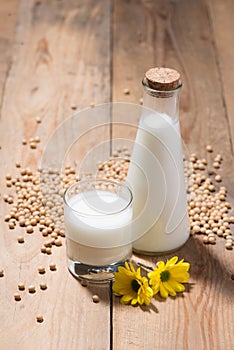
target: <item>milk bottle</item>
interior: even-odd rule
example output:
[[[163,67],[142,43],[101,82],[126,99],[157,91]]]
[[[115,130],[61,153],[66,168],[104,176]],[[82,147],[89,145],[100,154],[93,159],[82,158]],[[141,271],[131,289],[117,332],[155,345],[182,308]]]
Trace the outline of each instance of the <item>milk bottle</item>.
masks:
[[[181,86],[180,76],[178,72],[172,69],[166,68],[153,68],[146,72],[145,78],[143,80],[144,94],[143,103],[144,107],[138,129],[130,164],[127,181],[133,192],[133,230],[134,238],[133,247],[134,251],[150,255],[159,254],[175,250],[184,244],[189,236],[189,220],[188,216],[181,140],[178,116],[178,99]]]

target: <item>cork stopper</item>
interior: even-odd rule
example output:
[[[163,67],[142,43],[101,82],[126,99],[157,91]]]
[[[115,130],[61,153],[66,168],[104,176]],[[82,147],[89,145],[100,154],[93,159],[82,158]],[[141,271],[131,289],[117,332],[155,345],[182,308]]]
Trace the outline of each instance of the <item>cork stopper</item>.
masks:
[[[176,70],[169,68],[160,67],[156,67],[148,70],[145,74],[145,79],[148,86],[153,89],[161,91],[169,91],[177,89],[181,83],[180,79],[180,75]]]

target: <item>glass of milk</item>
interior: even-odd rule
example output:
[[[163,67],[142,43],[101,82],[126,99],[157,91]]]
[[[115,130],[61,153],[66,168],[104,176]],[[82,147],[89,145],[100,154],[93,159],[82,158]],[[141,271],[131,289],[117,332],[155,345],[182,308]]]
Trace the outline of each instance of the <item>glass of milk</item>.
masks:
[[[110,180],[100,179],[84,179],[70,186],[66,191],[64,195],[64,217],[66,233],[67,258],[69,271],[76,277],[94,282],[104,282],[113,278],[113,274],[122,263],[131,256],[132,250],[132,234],[131,230],[132,210],[132,192],[126,184]]]

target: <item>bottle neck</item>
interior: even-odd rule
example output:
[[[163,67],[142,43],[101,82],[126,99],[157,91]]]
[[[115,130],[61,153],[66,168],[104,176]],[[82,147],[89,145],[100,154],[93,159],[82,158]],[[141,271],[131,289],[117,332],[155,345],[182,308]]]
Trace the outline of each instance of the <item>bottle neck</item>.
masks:
[[[165,91],[154,90],[153,88],[149,87],[145,80],[143,80],[142,83],[144,89],[143,102],[143,106],[153,110],[155,112],[167,114],[174,122],[178,121],[179,103],[179,98],[180,90],[182,86],[182,84],[179,85],[175,90]]]

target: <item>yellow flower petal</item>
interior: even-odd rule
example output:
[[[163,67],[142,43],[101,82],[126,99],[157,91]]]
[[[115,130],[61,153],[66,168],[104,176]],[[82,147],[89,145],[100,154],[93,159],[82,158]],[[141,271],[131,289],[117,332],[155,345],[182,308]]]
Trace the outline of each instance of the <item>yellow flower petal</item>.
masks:
[[[188,268],[189,269],[190,268],[190,264],[186,262],[185,263],[183,258],[182,260],[180,260],[177,264],[177,266],[183,266]]]
[[[132,288],[128,288],[123,286],[113,285],[113,290],[116,296],[117,295],[131,295],[133,292]]]
[[[174,266],[169,267],[170,271],[172,271],[184,273],[188,271],[188,268],[187,267],[174,265]]]
[[[124,295],[124,297],[123,295],[121,299],[123,300],[121,301],[128,302],[131,300],[132,300],[132,295]]]
[[[163,261],[159,261],[157,265],[157,269],[161,270],[164,269],[165,265]]]
[[[188,275],[188,269],[184,267],[178,266],[178,267],[177,266],[169,268],[169,270],[172,276],[173,275]]]
[[[130,268],[130,271],[134,273],[135,273],[135,270],[132,263],[129,264]]]
[[[159,287],[159,289],[161,297],[166,298],[168,297],[168,293],[165,288],[162,282]]]
[[[178,260],[178,258],[179,257],[175,256],[173,257],[169,260],[166,262],[166,267],[170,266],[171,265],[175,265]]]
[[[147,305],[151,302],[148,302],[148,299],[146,299],[139,295],[137,298],[137,301],[139,305],[143,305],[145,303]]]
[[[186,271],[184,274],[180,273],[171,273],[171,278],[178,281],[179,282],[183,283],[187,283],[189,279],[189,275]]]
[[[138,298],[134,298],[136,299],[132,299],[131,304],[132,306],[133,304],[133,306],[137,304],[138,300]]]
[[[171,296],[175,296],[177,292],[181,292],[185,290],[185,287],[180,283],[187,283],[189,279],[189,275],[188,271],[191,265],[183,260],[178,261],[178,256],[175,256],[170,259],[165,264],[161,261],[157,264],[157,268],[153,271],[148,273],[149,283],[153,291],[154,295],[159,292],[163,298],[167,298],[169,293]]]
[[[169,282],[163,282],[163,284],[169,295],[170,294],[171,296],[175,296],[176,294],[176,292],[173,288]]]
[[[170,284],[173,289],[177,292],[183,292],[185,289],[184,285],[183,285],[178,282],[174,280],[170,280]]]
[[[125,305],[130,303],[128,302],[130,301],[125,301],[123,298],[123,296],[120,300],[120,303]]]
[[[140,305],[144,304],[148,305],[153,294],[153,289],[149,286],[149,282],[146,277],[142,277],[141,274],[140,267],[136,271],[132,263],[128,264],[126,261],[125,267],[119,267],[117,272],[114,274],[115,278],[113,285],[113,290],[114,294],[118,296],[122,296],[120,303],[125,304],[131,303],[133,305],[139,303]],[[134,288],[135,284],[140,288]]]

